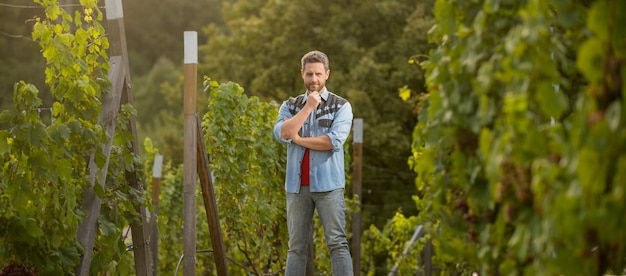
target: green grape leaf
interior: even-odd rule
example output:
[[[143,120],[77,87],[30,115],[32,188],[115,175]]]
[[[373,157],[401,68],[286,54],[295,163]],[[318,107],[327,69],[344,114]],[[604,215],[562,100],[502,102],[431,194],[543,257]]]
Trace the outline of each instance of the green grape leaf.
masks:
[[[566,96],[562,93],[558,87],[546,82],[542,82],[536,90],[535,97],[543,113],[550,117],[557,119],[565,112],[568,107],[568,100]]]
[[[600,83],[603,77],[601,68],[604,57],[604,44],[598,39],[593,38],[584,42],[582,46],[578,49],[578,58],[576,62],[576,66],[584,75],[589,82],[594,83]]]
[[[92,186],[96,196],[97,196],[101,199],[105,198],[105,191],[103,186],[101,185],[103,184],[96,183]]]
[[[23,226],[26,230],[29,235],[30,238],[38,238],[42,236],[43,236],[43,232],[38,223],[34,218],[26,218],[23,222]]]
[[[441,30],[444,35],[452,35],[455,31],[456,25],[453,6],[446,1],[439,0],[435,2],[434,12],[435,16],[438,22],[439,22],[439,26]]]
[[[103,219],[99,219],[98,222],[99,222],[98,225],[100,233],[105,236],[109,236],[116,235],[117,233],[117,226],[113,223],[107,220]]]

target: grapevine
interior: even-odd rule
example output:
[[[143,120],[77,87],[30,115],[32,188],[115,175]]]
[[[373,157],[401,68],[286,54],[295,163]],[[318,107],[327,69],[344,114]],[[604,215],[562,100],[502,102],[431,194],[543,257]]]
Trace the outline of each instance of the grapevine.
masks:
[[[626,77],[625,33],[618,28],[626,23],[626,6],[623,1],[464,1],[438,0],[434,8],[438,23],[430,36],[439,45],[422,65],[426,69],[428,93],[420,96],[418,122],[414,134],[413,155],[409,161],[417,175],[419,220],[428,226],[438,255],[437,259],[447,270],[465,273],[550,275],[559,274],[600,274],[621,271],[626,265],[626,248],[623,223],[619,215],[626,209],[623,192],[626,176],[626,135],[623,93]]]

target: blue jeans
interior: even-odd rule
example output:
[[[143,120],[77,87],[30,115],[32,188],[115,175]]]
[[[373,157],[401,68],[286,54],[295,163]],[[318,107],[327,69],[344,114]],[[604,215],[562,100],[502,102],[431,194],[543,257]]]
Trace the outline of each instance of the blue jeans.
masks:
[[[348,276],[353,275],[352,261],[345,231],[345,220],[344,189],[338,189],[328,192],[319,192],[311,193],[308,186],[302,186],[299,193],[287,193],[287,220],[289,236],[289,246],[285,276],[301,276],[306,275],[307,259],[309,247],[314,245],[309,245],[312,235],[314,210],[317,209],[318,215],[323,226],[326,243],[330,253],[332,268],[334,276]]]

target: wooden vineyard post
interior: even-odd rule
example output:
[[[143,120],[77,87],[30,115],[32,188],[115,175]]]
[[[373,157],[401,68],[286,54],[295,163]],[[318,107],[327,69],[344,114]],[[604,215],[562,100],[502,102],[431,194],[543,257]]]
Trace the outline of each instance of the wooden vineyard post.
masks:
[[[193,31],[185,31],[184,34],[184,165],[183,198],[184,202],[183,213],[183,234],[184,238],[183,257],[183,275],[188,276],[196,276],[196,270],[195,265],[196,243],[196,192],[197,170],[197,81],[197,32]]]
[[[153,275],[156,276],[158,275],[158,221],[159,207],[160,185],[160,180],[162,173],[163,155],[156,155],[154,158],[153,170],[152,187],[152,203],[154,211],[151,216],[151,244],[152,252]]]
[[[112,55],[118,55],[122,56],[124,80],[122,88],[122,92],[121,105],[125,104],[134,105],[134,101],[131,86],[131,82],[130,71],[123,17],[123,9],[121,0],[105,0],[109,30],[108,30],[111,43],[111,51]],[[152,263],[149,241],[150,236],[149,229],[149,223],[147,219],[147,209],[139,204],[134,206],[136,213],[139,214],[139,220],[135,220],[130,223],[131,232],[133,244],[133,250],[136,275],[151,275]],[[137,131],[136,126],[136,119],[133,114],[129,119],[127,127],[134,139],[131,140],[129,151],[135,156],[140,156]],[[133,171],[125,171],[125,178],[130,187],[140,194],[144,193],[144,185],[140,182],[141,177],[136,174],[141,173],[134,169]],[[109,17],[109,14],[116,15]]]
[[[122,103],[133,103],[130,87],[130,75],[121,0],[105,0],[105,5],[108,30],[107,31],[110,42],[110,68],[108,77],[111,83],[111,92],[102,96],[102,113],[99,119],[109,137],[115,137],[115,123]],[[104,165],[100,168],[96,165],[93,153],[90,158],[89,169],[90,173],[88,177],[91,185],[83,190],[81,208],[87,215],[78,228],[76,236],[77,240],[84,247],[84,252],[79,263],[75,269],[76,275],[89,275],[97,226],[97,222],[100,212],[102,200],[95,194],[94,185],[100,185],[104,190],[112,143],[112,139],[101,146],[106,157]],[[149,275],[151,267],[147,227],[146,210],[140,206],[135,206],[135,210],[140,214],[141,218],[131,224],[136,275]],[[126,178],[132,188],[137,190],[141,193],[143,189],[134,171],[125,173]],[[136,141],[137,137],[134,118],[130,117],[129,128],[134,138],[130,149],[135,155],[139,154]]]
[[[89,275],[89,271],[92,258],[93,250],[97,228],[97,222],[100,212],[102,200],[95,193],[94,185],[99,185],[104,189],[112,142],[111,140],[107,144],[103,145],[103,152],[107,158],[102,168],[98,168],[94,159],[95,154],[91,154],[89,165],[89,174],[88,179],[92,187],[87,187],[83,190],[81,208],[87,215],[80,225],[77,231],[77,241],[83,246],[84,250],[80,263],[75,269],[76,275]],[[121,94],[121,89],[114,89],[121,82],[119,73],[116,77],[115,71],[120,70],[121,57],[111,57],[110,61],[111,65],[111,69],[109,76],[113,85],[111,93],[103,97],[103,111],[101,119],[105,127],[106,132],[110,135],[115,132],[115,120],[117,116]]]
[[[360,274],[361,237],[361,201],[362,171],[362,155],[363,133],[363,118],[356,118],[353,123],[353,166],[352,183],[353,195],[358,198],[359,207],[359,211],[353,214],[352,225],[352,254],[354,275],[359,276]]]

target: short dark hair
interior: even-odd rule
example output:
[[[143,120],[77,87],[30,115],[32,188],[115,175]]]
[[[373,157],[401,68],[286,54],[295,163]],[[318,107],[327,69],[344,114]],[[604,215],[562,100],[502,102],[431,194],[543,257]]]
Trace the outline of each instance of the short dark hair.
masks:
[[[311,51],[307,53],[302,57],[301,62],[302,70],[304,70],[305,65],[308,63],[314,63],[319,62],[323,63],[326,70],[329,70],[329,60],[327,56],[327,55],[320,51],[314,50],[316,51]]]

